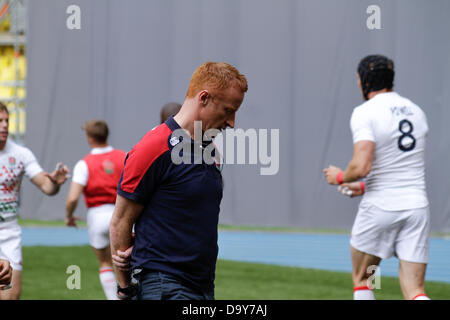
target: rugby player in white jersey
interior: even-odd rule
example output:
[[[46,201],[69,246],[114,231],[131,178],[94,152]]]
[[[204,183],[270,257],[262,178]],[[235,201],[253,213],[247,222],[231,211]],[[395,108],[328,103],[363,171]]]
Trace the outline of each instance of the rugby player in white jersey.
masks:
[[[0,300],[20,299],[21,287],[22,255],[21,248],[21,229],[18,223],[17,217],[18,207],[18,198],[22,178],[24,174],[43,192],[48,195],[54,195],[58,192],[60,187],[66,180],[66,176],[69,171],[67,167],[59,163],[56,168],[51,174],[44,172],[33,154],[29,149],[8,140],[8,132],[9,114],[7,108],[4,104],[0,103],[0,250],[10,263],[13,270],[12,273],[11,289],[0,291]]]
[[[424,160],[425,142],[428,130],[426,115],[417,105],[393,91],[394,69],[393,61],[381,55],[371,55],[361,60],[358,67],[358,84],[366,102],[354,109],[351,120],[354,147],[353,156],[345,171],[331,165],[323,171],[329,184],[342,184],[342,187],[349,188],[355,196],[364,194],[352,229],[351,240],[352,272],[355,300],[374,299],[370,278],[374,271],[369,266],[378,266],[381,261],[395,255],[399,258],[399,279],[404,299],[429,300],[425,293],[425,275],[429,252],[430,217],[425,184],[425,167]],[[358,181],[365,177],[365,182]]]

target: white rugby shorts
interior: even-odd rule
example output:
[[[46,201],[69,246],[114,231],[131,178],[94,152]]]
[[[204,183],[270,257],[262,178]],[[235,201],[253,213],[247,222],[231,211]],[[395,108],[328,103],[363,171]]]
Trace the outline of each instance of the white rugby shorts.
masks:
[[[393,254],[401,260],[409,262],[424,263],[428,263],[429,253],[430,215],[428,206],[421,208],[412,209],[401,211],[389,211],[383,210],[373,205],[367,201],[361,201],[357,215],[353,225],[350,244],[351,246],[359,251],[366,253],[385,259],[390,258]]]
[[[101,249],[105,248],[110,244],[109,229],[110,223],[114,209],[114,204],[105,204],[100,206],[96,207],[89,208],[87,214],[87,224],[90,241],[91,246],[97,249]]]
[[[12,268],[17,271],[22,271],[22,261],[21,238],[21,228],[18,223],[17,219],[12,220],[4,222],[0,222],[0,252],[2,253],[2,257],[8,260]]]

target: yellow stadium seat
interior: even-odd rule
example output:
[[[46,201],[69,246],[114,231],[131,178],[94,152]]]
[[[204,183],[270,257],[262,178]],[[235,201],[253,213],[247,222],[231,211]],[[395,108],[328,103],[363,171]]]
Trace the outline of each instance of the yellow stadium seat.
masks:
[[[25,88],[21,87],[18,88],[17,96],[22,99],[26,97],[26,92]]]
[[[9,66],[11,67],[4,68],[1,77],[2,79],[3,77],[2,81],[14,81],[15,79],[15,71],[13,66]]]
[[[5,56],[1,55],[3,56],[0,56],[0,70],[8,67],[9,65],[9,59]]]
[[[0,87],[0,98],[9,98],[13,97],[14,92],[12,88],[11,87],[1,86]]]
[[[19,112],[20,116],[19,130],[20,134],[24,135],[26,130],[26,113],[22,108]]]
[[[5,55],[10,57],[14,57],[14,47],[12,46],[6,46],[5,49],[5,53],[4,53]]]
[[[2,85],[0,83],[0,102],[2,98],[9,99],[14,98],[16,92],[19,99],[24,99],[26,96],[26,89],[22,87],[18,87],[15,93],[14,82],[16,80],[26,80],[27,66],[26,57],[23,53],[23,49],[17,59],[14,56],[14,46],[0,46],[0,82],[10,82],[10,86]],[[23,104],[19,105],[16,109],[14,102],[8,102],[7,106],[10,113],[9,130],[12,135],[25,134],[26,128],[26,111]],[[4,21],[0,23],[0,33],[3,29],[4,25]],[[18,69],[18,75],[19,79],[16,79],[16,62]]]
[[[12,134],[16,134],[17,132],[16,116],[16,112],[14,111],[10,111],[9,114],[9,133]]]
[[[0,31],[6,32],[10,30],[11,22],[10,14],[6,14],[6,16],[2,21],[0,25]]]
[[[27,69],[26,60],[25,56],[20,56],[18,60],[19,66],[20,80],[25,80],[26,76]]]

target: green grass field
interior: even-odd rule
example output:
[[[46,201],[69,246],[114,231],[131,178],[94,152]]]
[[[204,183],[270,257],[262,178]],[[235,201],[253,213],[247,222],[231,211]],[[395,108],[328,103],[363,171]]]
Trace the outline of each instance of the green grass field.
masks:
[[[258,264],[219,260],[217,265],[216,276],[216,299],[237,300],[251,299],[288,300],[327,299],[331,300],[352,299],[352,292],[351,275],[347,273]],[[37,300],[46,299],[63,300],[82,299],[86,300],[97,299],[105,299],[98,277],[98,268],[96,259],[92,250],[89,246],[79,246],[75,247],[23,247],[23,253],[24,263],[22,299],[30,299]],[[381,290],[374,290],[377,299],[402,299],[397,278],[381,277]],[[433,299],[450,299],[450,284],[431,282],[427,282],[427,293]],[[81,289],[69,290],[66,285],[67,279],[71,276],[65,272],[70,265],[76,265],[80,267],[81,273]]]

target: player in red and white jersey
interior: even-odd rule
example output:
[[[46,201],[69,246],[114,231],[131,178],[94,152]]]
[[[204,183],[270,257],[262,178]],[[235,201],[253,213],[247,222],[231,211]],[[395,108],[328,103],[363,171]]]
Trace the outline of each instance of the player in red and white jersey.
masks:
[[[21,229],[18,223],[19,193],[22,179],[25,174],[31,181],[35,185],[43,192],[48,195],[54,195],[58,192],[60,187],[66,180],[66,176],[69,172],[68,168],[60,163],[58,163],[57,168],[51,174],[44,172],[32,152],[27,148],[8,140],[9,113],[7,108],[4,104],[0,103],[0,250],[13,267],[11,289],[0,292],[0,300],[4,300],[19,299],[21,294],[22,264],[21,235]]]
[[[76,222],[79,218],[72,215],[83,192],[87,209],[87,223],[90,241],[98,259],[100,267],[100,281],[106,296],[108,300],[116,300],[116,281],[112,265],[109,235],[109,225],[113,213],[117,187],[123,167],[126,155],[124,151],[115,149],[107,143],[107,139],[109,131],[106,123],[101,120],[88,121],[83,125],[88,143],[92,149],[90,153],[75,164],[71,186],[66,201],[66,225],[71,226],[76,226]]]
[[[353,271],[354,299],[374,299],[370,281],[373,270],[371,266],[378,266],[381,261],[395,255],[399,258],[399,281],[405,299],[429,299],[425,294],[425,273],[429,255],[430,217],[425,182],[425,147],[428,130],[427,120],[424,112],[417,105],[393,91],[394,67],[393,61],[381,55],[374,55],[363,58],[358,67],[358,83],[366,102],[354,109],[351,119],[351,127],[353,135],[354,151],[353,157],[345,171],[333,166],[323,170],[329,184],[340,184],[351,191],[353,196],[364,194],[352,229],[351,248]],[[364,183],[356,181],[365,177]]]

